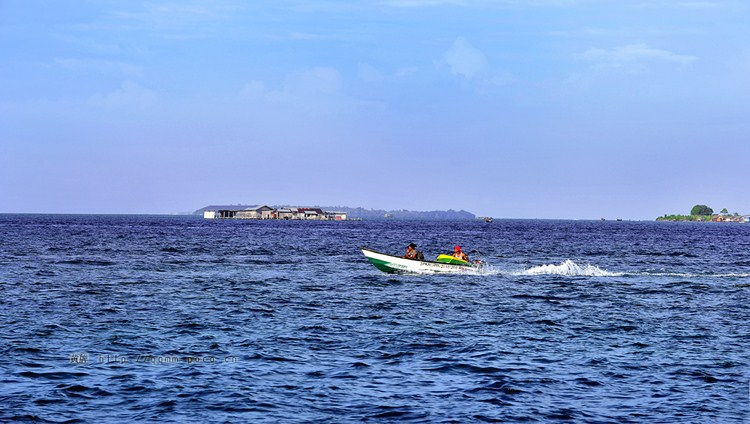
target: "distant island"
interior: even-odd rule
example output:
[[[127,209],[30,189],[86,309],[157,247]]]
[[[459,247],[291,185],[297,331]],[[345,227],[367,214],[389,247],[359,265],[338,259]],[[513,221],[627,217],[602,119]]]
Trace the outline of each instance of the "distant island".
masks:
[[[743,223],[748,222],[748,215],[743,216],[736,212],[732,214],[729,213],[725,207],[719,214],[714,214],[713,209],[705,205],[695,205],[691,210],[689,215],[666,215],[656,218],[656,221],[683,222],[683,221],[700,222],[736,222]]]
[[[303,207],[254,205],[237,205],[210,205],[196,210],[193,214],[202,215],[206,218],[215,219],[229,218],[244,219],[299,219],[330,220],[460,220],[472,220],[477,219],[475,215],[464,210],[457,211],[453,210],[415,211],[403,209],[398,210],[367,209],[359,207],[336,206],[330,207],[323,206]]]
[[[464,210],[456,211],[451,209],[447,210],[419,211],[405,210],[407,209],[395,210],[367,209],[359,207],[354,208],[350,207],[334,207],[330,209],[346,211],[350,218],[354,218],[370,220],[385,219],[408,220],[473,220],[477,217],[473,214]]]

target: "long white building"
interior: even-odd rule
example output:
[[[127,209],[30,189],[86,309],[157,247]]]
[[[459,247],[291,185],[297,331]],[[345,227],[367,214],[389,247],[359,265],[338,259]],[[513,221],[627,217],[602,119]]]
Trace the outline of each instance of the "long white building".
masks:
[[[210,205],[203,209],[203,217],[206,219],[257,219],[261,220],[268,219],[293,220],[333,220],[337,221],[346,220],[347,216],[346,212],[334,211],[324,211],[319,208],[297,207],[285,207],[277,209],[266,205],[244,206],[246,205]]]

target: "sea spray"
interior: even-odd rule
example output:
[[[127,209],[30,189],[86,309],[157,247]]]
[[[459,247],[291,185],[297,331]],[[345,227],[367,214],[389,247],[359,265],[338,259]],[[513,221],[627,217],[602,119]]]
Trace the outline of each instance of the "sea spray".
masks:
[[[615,273],[604,270],[594,265],[587,264],[583,265],[579,265],[569,259],[568,259],[557,265],[551,264],[536,266],[518,273],[521,275],[552,275],[575,276],[587,276],[602,277],[619,276],[623,274],[619,273]]]

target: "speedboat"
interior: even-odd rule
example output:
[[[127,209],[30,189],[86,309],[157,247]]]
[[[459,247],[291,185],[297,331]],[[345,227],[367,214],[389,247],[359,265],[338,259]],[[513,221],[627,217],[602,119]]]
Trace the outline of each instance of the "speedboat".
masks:
[[[412,259],[386,254],[363,246],[361,249],[366,258],[377,268],[386,273],[475,273],[482,269],[482,262],[478,261],[474,263],[461,260],[448,255],[439,255],[436,261],[427,261]]]

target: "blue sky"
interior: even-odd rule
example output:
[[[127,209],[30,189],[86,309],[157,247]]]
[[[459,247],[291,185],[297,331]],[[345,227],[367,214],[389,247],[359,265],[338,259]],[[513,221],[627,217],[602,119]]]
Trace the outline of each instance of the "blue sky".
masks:
[[[749,156],[750,151],[750,3],[742,1],[534,0],[230,1],[59,1],[1,0],[0,5],[0,212],[111,213],[177,213],[216,203],[249,203],[349,206],[383,209],[460,209],[501,218],[652,219],[665,213],[686,213],[697,203],[750,214]]]

